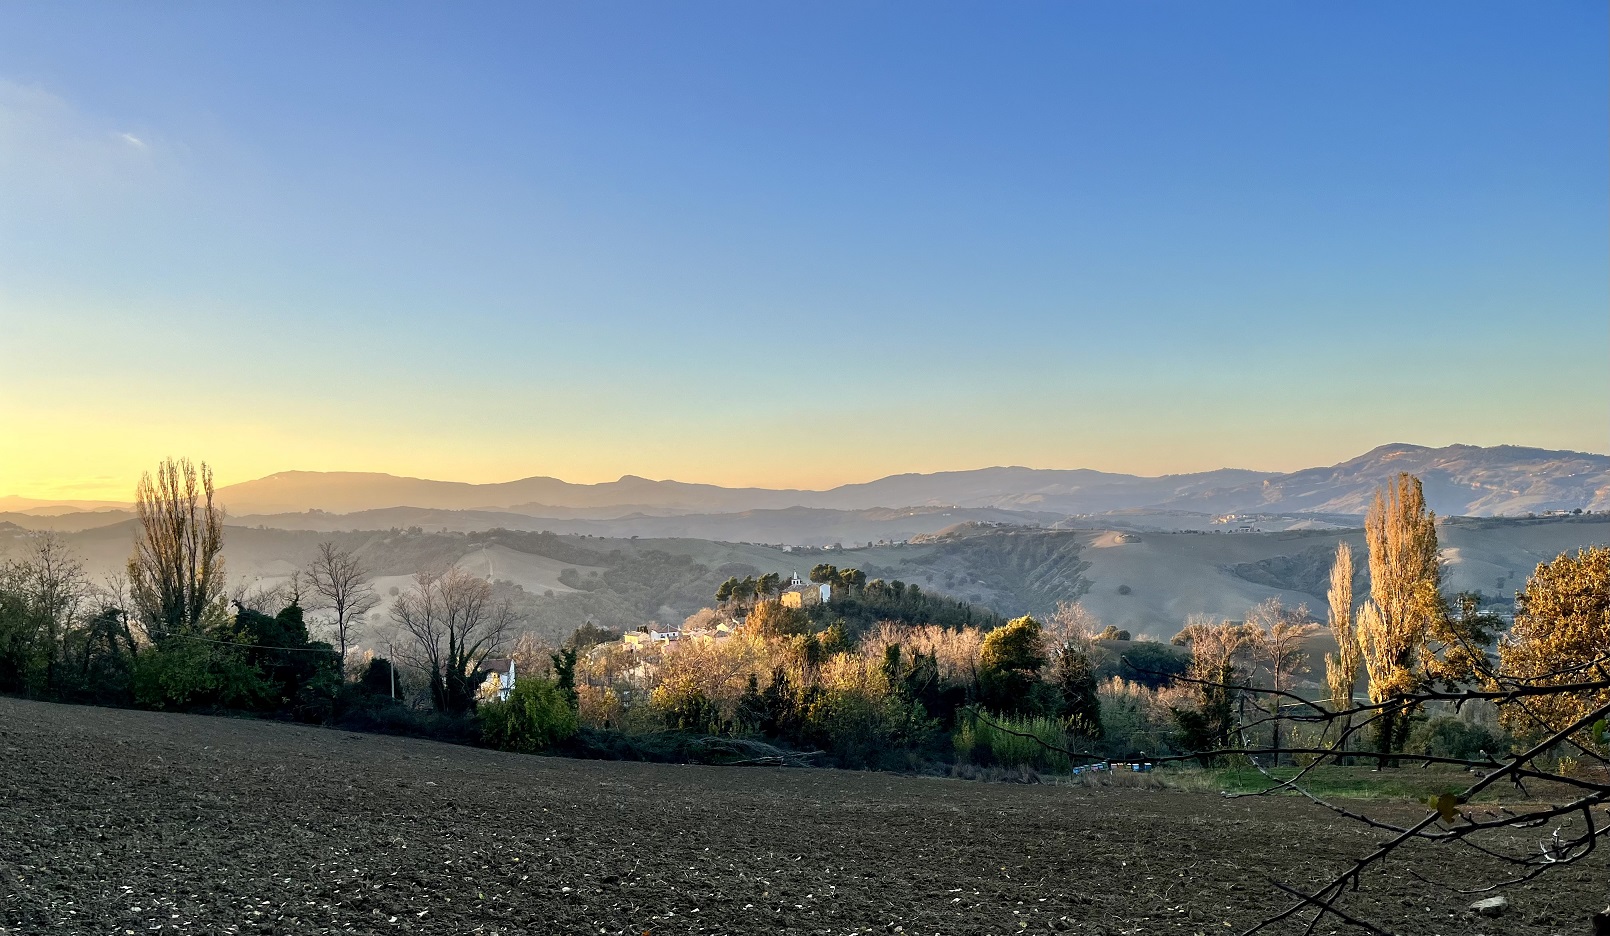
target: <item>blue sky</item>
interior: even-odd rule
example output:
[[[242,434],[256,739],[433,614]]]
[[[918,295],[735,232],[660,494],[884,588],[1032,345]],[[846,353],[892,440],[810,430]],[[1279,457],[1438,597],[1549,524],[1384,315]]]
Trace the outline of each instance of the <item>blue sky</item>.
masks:
[[[0,493],[125,497],[138,471],[169,453],[209,460],[231,482],[289,468],[371,470],[482,482],[543,473],[588,482],[628,473],[735,484],[818,486],[900,472],[1015,464],[1164,473],[1230,465],[1281,470],[1337,461],[1384,442],[1513,444],[1610,451],[1610,144],[1605,5],[1585,2],[1525,4],[780,4],[11,4],[0,8],[0,409]]]

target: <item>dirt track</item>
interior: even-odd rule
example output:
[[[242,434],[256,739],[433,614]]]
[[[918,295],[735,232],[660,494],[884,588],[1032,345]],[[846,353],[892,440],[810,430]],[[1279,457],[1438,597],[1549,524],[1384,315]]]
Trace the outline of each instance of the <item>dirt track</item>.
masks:
[[[1271,875],[1298,884],[1315,880],[1377,837],[1292,800],[1225,800],[1212,795],[998,785],[830,771],[683,767],[548,759],[271,723],[0,701],[0,933],[655,933],[985,934],[1034,933],[1229,933],[1285,904],[1265,883]],[[1407,861],[1369,878],[1351,908],[1408,935],[1584,933],[1589,907],[1606,902],[1605,863],[1596,859],[1507,892],[1516,909],[1498,921],[1479,920],[1464,909],[1473,898],[1429,889],[1406,873]],[[1447,879],[1493,869],[1464,864],[1459,852],[1438,851],[1417,869]]]

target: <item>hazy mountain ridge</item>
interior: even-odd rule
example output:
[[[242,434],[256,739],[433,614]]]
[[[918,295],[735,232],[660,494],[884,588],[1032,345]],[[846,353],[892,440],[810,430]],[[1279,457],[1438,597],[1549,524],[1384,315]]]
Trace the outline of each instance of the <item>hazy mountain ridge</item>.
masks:
[[[1029,512],[1041,516],[1081,517],[1129,510],[1166,510],[1213,514],[1253,512],[1363,516],[1377,487],[1399,470],[1421,476],[1432,509],[1443,515],[1515,515],[1552,510],[1610,510],[1610,456],[1514,446],[1487,447],[1456,445],[1438,448],[1392,443],[1339,464],[1282,474],[1239,469],[1147,477],[1097,471],[1005,467],[894,476],[822,490],[740,488],[629,476],[597,484],[576,484],[544,476],[487,484],[418,479],[377,473],[288,471],[218,489],[219,499],[233,517],[290,514],[314,510],[345,514],[405,507],[442,511],[474,511],[580,521],[727,514],[800,508],[833,511],[924,508],[954,508]],[[39,519],[14,518],[24,526],[51,525],[41,518],[84,509],[10,497],[11,510]],[[78,502],[104,510],[107,502]],[[75,518],[58,526],[79,525],[86,521]]]
[[[382,473],[288,471],[218,489],[219,499],[236,515],[296,512],[314,509],[343,513],[400,506],[457,510],[506,509],[515,505],[539,505],[562,508],[589,508],[634,505],[644,509],[671,508],[692,511],[718,512],[798,506],[801,499],[815,492],[724,487],[675,481],[653,481],[628,474],[613,482],[577,484],[548,477],[535,477],[506,482],[478,484],[401,477]]]
[[[1610,509],[1610,456],[1511,446],[1484,447],[1461,445],[1433,448],[1402,443],[1382,446],[1352,460],[1328,467],[1308,469],[1223,490],[1176,498],[1166,505],[1184,509],[1227,511],[1274,510],[1291,513],[1365,514],[1381,481],[1405,470],[1421,478],[1430,508],[1441,515],[1488,516],[1575,509],[1598,511]]]
[[[219,489],[220,498],[235,515],[323,510],[342,513],[400,506],[456,510],[516,510],[524,514],[630,507],[632,512],[728,513],[805,507],[835,510],[937,506],[1023,510],[1071,515],[1150,507],[1218,512],[1267,511],[1363,515],[1375,488],[1399,470],[1422,476],[1432,508],[1444,515],[1518,514],[1554,509],[1610,510],[1610,456],[1512,446],[1487,447],[1456,445],[1439,448],[1393,443],[1337,465],[1281,474],[1237,469],[1148,477],[1094,471],[1003,467],[921,474],[905,474],[818,491],[735,488],[625,476],[616,481],[587,485],[540,477],[483,485],[350,472],[285,472]]]
[[[0,496],[0,512],[44,516],[83,511],[110,510],[120,510],[132,508],[132,501],[112,501],[32,498],[13,495]]]
[[[114,510],[98,509],[55,512],[0,512],[0,521],[28,530],[53,530],[64,532],[111,525],[131,519],[135,516],[132,510]]]
[[[1091,513],[1142,506],[1273,477],[1272,473],[1238,469],[1221,469],[1199,473],[1148,477],[1103,472],[1087,469],[1034,469],[1019,467],[999,467],[963,471],[896,475],[865,483],[845,485],[820,493],[809,492],[814,506],[847,509],[898,506],[945,506],[1031,510],[1064,513]]]
[[[1068,470],[997,467],[963,471],[899,475],[817,491],[790,489],[733,488],[668,480],[656,481],[629,475],[612,482],[576,484],[542,476],[487,485],[427,480],[372,473],[291,471],[221,488],[218,497],[236,514],[288,513],[314,509],[343,513],[399,506],[462,510],[515,509],[528,513],[630,506],[640,512],[655,510],[695,513],[720,513],[801,507],[835,510],[943,506],[1041,510],[1068,513],[1086,513],[1140,506],[1274,477],[1269,473],[1234,469],[1152,478],[1079,469]]]

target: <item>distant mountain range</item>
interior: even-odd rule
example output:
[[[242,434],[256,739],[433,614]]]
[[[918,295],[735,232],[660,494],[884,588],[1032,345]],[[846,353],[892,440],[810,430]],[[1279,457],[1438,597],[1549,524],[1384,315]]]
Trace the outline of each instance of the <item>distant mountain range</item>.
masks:
[[[372,473],[284,472],[220,489],[220,498],[234,515],[322,510],[341,513],[401,506],[453,510],[500,509],[528,515],[606,518],[633,514],[724,513],[806,507],[836,510],[949,506],[1077,515],[1143,508],[1213,512],[1261,512],[1363,515],[1377,486],[1400,470],[1420,475],[1432,509],[1443,515],[1504,515],[1562,509],[1610,510],[1610,456],[1509,446],[1486,447],[1459,445],[1438,448],[1392,443],[1340,464],[1283,474],[1232,469],[1148,478],[1083,469],[1059,470],[1002,467],[924,474],[905,474],[818,491],[736,488],[626,476],[616,481],[588,485],[542,477],[492,484],[435,481]]]
[[[612,482],[579,485],[543,476],[487,485],[439,481],[372,473],[288,471],[219,489],[219,498],[234,518],[320,511],[343,514],[407,507],[432,511],[487,511],[541,518],[600,521],[771,512],[763,526],[783,534],[791,521],[806,519],[796,509],[860,512],[917,508],[946,508],[1033,514],[1031,522],[1140,510],[1217,514],[1232,513],[1363,515],[1377,487],[1400,470],[1420,476],[1431,508],[1441,515],[1515,515],[1552,510],[1610,511],[1610,456],[1509,446],[1486,447],[1459,445],[1437,448],[1393,443],[1336,465],[1282,474],[1235,469],[1150,477],[1094,471],[999,467],[928,474],[902,474],[821,491],[738,488],[627,476]],[[108,505],[102,501],[51,507],[51,502],[4,498],[0,509],[22,525],[89,526],[87,517],[43,522],[43,516]],[[714,532],[708,523],[677,524],[668,520],[643,526],[672,536]],[[815,516],[824,537],[834,524]],[[101,522],[114,522],[122,517],[108,510]]]
[[[425,480],[367,473],[284,472],[220,489],[219,496],[232,513],[271,513],[316,509],[340,513],[406,505],[439,509],[506,509],[537,516],[574,515],[565,512],[582,510],[596,518],[631,514],[720,513],[805,507],[835,510],[945,506],[1084,513],[1159,503],[1276,477],[1272,474],[1233,469],[1151,478],[1081,469],[1057,470],[999,467],[965,471],[898,475],[821,491],[724,487],[675,481],[656,481],[629,475],[611,483],[575,484],[545,477],[483,485]]]
[[[1610,456],[1510,446],[1487,447],[1456,445],[1439,448],[1396,444],[1379,447],[1354,459],[1329,467],[1307,469],[1215,492],[1208,492],[1177,499],[1167,506],[1208,511],[1270,511],[1293,513],[1365,514],[1380,483],[1403,470],[1421,478],[1429,507],[1440,515],[1491,516],[1574,509],[1601,511],[1610,509]]]

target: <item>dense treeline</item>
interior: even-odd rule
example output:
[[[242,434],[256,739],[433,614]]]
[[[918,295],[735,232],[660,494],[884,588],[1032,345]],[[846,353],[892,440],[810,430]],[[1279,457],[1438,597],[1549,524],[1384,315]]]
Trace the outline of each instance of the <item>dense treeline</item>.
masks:
[[[967,603],[922,591],[916,584],[873,579],[861,587],[845,589],[829,602],[809,609],[810,621],[822,627],[838,624],[853,636],[865,635],[883,621],[905,625],[931,625],[949,628],[974,627],[989,629],[1005,622],[1001,616]]]
[[[999,761],[991,747],[970,742],[958,749],[958,738],[975,738],[976,713],[1014,723],[1040,720],[1095,740],[1102,734],[1091,642],[1081,635],[1056,636],[1032,618],[1021,618],[990,629],[882,622],[856,638],[837,618],[824,629],[790,633],[765,622],[780,606],[767,600],[750,612],[748,625],[734,636],[719,640],[686,638],[648,658],[618,644],[595,646],[576,674],[582,725],[638,734],[664,729],[761,740],[787,748],[820,752],[826,762],[843,766],[908,768],[958,759],[987,765]],[[832,613],[839,600],[821,607]]]
[[[224,708],[321,720],[328,717],[341,682],[337,652],[327,643],[311,640],[300,607],[292,603],[272,615],[214,598],[196,604],[183,590],[136,586],[132,593],[96,587],[84,575],[82,563],[64,553],[53,536],[40,535],[29,555],[0,567],[0,691],[52,700],[136,705],[159,709]]]
[[[751,628],[768,635],[803,634],[835,627],[856,640],[881,623],[940,626],[948,628],[975,627],[990,629],[1004,622],[1003,617],[963,602],[922,591],[918,585],[895,580],[871,579],[862,570],[819,563],[810,570],[809,579],[813,586],[827,586],[830,598],[824,602],[815,599],[789,603],[783,601],[784,583],[777,573],[726,579],[715,590],[714,597],[720,607],[736,610],[738,615],[748,617]]]
[[[141,532],[124,573],[98,585],[87,578],[83,564],[48,533],[35,536],[29,553],[0,565],[0,691],[43,699],[188,711],[230,711],[314,722],[463,735],[464,726],[434,724],[434,715],[420,716],[393,699],[395,683],[390,661],[377,660],[348,680],[341,650],[310,635],[303,602],[319,606],[327,629],[342,647],[350,641],[357,620],[376,603],[366,573],[349,552],[330,544],[283,591],[225,594],[222,558],[223,513],[215,504],[208,468],[170,460],[142,479],[135,495]],[[439,665],[421,670],[439,697],[456,674]],[[460,682],[474,677],[480,660],[456,659]],[[484,604],[486,583],[477,581],[461,595],[473,595]],[[453,612],[465,621],[463,603]]]

